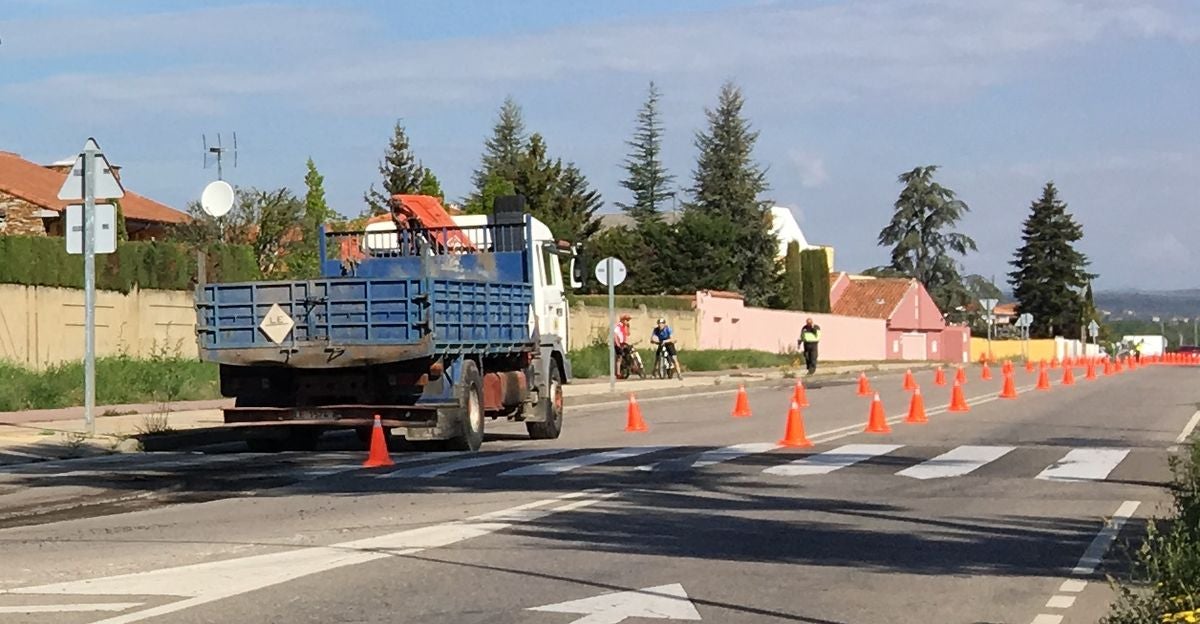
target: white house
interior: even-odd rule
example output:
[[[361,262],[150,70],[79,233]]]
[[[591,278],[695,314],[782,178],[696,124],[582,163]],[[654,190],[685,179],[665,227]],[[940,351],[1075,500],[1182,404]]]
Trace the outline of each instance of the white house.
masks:
[[[772,206],[771,213],[773,230],[779,241],[779,247],[776,256],[780,258],[786,256],[787,248],[790,243],[795,242],[799,244],[800,250],[817,249],[825,249],[830,270],[833,271],[833,247],[811,244],[807,239],[790,209],[783,206]]]

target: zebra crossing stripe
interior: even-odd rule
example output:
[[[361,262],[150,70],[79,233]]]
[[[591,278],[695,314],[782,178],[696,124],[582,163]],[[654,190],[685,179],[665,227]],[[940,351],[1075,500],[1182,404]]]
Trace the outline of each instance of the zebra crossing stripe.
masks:
[[[900,471],[896,475],[919,479],[930,479],[961,476],[968,474],[981,467],[1004,456],[1016,448],[1008,446],[977,446],[964,445],[955,448],[938,456]]]
[[[456,471],[508,462],[514,462],[531,458],[567,452],[567,449],[539,449],[519,451],[500,452],[432,466],[421,466],[392,472],[382,476],[389,478],[429,478],[444,475]]]
[[[1059,461],[1042,471],[1036,478],[1041,480],[1062,481],[1076,481],[1103,480],[1123,461],[1131,450],[1124,449],[1084,448],[1072,450]]]
[[[659,463],[655,463],[638,466],[637,470],[644,471],[677,472],[710,466],[734,460],[748,455],[765,453],[780,447],[773,443],[745,443],[709,450],[699,454]]]
[[[595,453],[549,462],[530,465],[509,470],[500,474],[504,476],[540,476],[553,475],[571,471],[583,467],[607,463],[669,449],[676,447],[672,446],[654,446],[632,447]]]
[[[787,464],[766,468],[763,472],[769,474],[783,476],[802,476],[828,474],[842,468],[890,453],[903,447],[903,445],[871,444],[848,444],[826,452],[796,460]]]

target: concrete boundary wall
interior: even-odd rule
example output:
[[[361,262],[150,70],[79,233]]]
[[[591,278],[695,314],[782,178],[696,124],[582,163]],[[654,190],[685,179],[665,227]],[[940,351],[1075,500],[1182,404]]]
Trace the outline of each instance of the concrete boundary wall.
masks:
[[[39,371],[58,363],[82,360],[84,355],[84,294],[82,290],[5,284],[0,284],[0,359]],[[158,350],[188,358],[199,357],[195,336],[195,316],[192,293],[184,291],[134,290],[127,295],[110,291],[97,291],[96,312],[96,348],[98,357],[125,355],[146,359]]]

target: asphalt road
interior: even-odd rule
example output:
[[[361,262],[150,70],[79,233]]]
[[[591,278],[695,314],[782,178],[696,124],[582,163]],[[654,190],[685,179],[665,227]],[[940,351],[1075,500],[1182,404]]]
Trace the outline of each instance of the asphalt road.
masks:
[[[366,622],[588,624],[665,621],[852,623],[866,622],[1065,623],[1098,621],[1112,596],[1102,576],[1113,560],[1108,546],[1133,534],[1166,502],[1167,457],[1200,408],[1196,368],[1140,369],[1070,387],[1035,391],[1033,376],[1018,371],[1019,399],[998,400],[999,378],[984,383],[975,371],[965,387],[971,411],[946,414],[949,389],[932,385],[932,372],[919,373],[930,422],[921,426],[901,423],[909,402],[898,375],[874,378],[890,420],[891,434],[863,434],[870,400],[856,396],[854,384],[810,388],[804,418],[812,449],[777,449],[791,387],[750,389],[751,418],[731,418],[732,392],[641,401],[649,432],[626,433],[624,404],[573,409],[561,440],[532,442],[513,425],[495,426],[479,455],[394,454],[395,468],[358,469],[364,453],[341,440],[314,454],[166,454],[7,467],[0,476],[0,579],[0,623]],[[65,496],[95,504],[45,506]]]

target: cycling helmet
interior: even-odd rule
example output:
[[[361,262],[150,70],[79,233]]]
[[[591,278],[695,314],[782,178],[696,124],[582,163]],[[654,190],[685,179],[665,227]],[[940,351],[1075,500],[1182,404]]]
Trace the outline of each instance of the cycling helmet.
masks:
[[[656,324],[666,324],[666,319],[661,317],[656,320]]]

